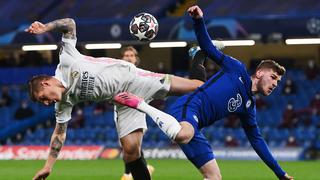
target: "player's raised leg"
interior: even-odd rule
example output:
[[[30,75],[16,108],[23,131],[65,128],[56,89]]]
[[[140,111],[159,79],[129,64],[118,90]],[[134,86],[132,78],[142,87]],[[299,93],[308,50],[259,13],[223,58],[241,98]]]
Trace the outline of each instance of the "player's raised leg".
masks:
[[[191,79],[195,79],[200,80],[204,82],[207,80],[207,77],[205,68],[204,63],[207,58],[207,57],[206,53],[202,50],[201,50],[199,46],[193,46],[195,47],[191,47],[188,52],[192,60],[191,65],[190,73],[189,78]],[[215,47],[219,50],[225,49],[223,48],[225,47],[222,41],[214,41],[213,43]]]
[[[192,79],[194,80],[187,79],[180,77],[176,76],[172,76],[171,79],[171,81],[170,90],[168,94],[169,96],[174,95],[182,95],[191,92],[202,85],[204,83],[202,80]]]
[[[193,136],[194,132],[194,129],[192,125],[187,122],[185,122],[179,123],[174,117],[155,108],[146,103],[142,98],[126,92],[124,92],[119,94],[114,97],[114,101],[122,105],[137,109],[149,115],[163,132],[171,139],[177,142],[178,143],[188,143]]]
[[[203,175],[205,180],[221,180],[222,178],[219,167],[215,159],[214,159],[212,160],[211,160],[202,166],[199,170],[202,174]]]

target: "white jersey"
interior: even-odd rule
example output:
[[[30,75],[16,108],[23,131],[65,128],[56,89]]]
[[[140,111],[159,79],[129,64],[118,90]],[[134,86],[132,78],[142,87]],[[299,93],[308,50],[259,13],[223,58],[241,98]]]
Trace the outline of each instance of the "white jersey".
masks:
[[[62,38],[62,46],[60,50],[60,61],[55,72],[55,78],[61,81],[66,90],[62,97],[62,101],[55,103],[56,120],[59,124],[70,120],[73,106],[79,102],[84,101],[92,101],[111,100],[118,93],[126,91],[130,91],[129,87],[135,80],[139,74],[144,73],[144,74],[150,72],[135,67],[133,64],[121,60],[110,58],[98,58],[82,55],[75,47],[76,43],[76,39],[68,39]]]

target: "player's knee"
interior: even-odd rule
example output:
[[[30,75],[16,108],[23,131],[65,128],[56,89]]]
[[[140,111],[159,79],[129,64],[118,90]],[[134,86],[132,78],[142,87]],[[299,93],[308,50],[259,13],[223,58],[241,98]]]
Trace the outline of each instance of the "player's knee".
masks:
[[[181,129],[179,133],[177,135],[175,139],[176,142],[180,144],[185,144],[189,143],[192,138],[193,138],[194,134],[194,129],[192,125],[190,123],[186,122],[181,122],[180,124],[182,128]]]
[[[181,144],[185,144],[189,143],[193,136],[193,133],[191,133],[187,131],[181,130],[177,135],[175,139],[175,142]]]
[[[136,155],[140,155],[140,147],[138,146],[131,146],[123,149],[125,155],[130,155],[131,156]]]
[[[222,180],[222,175],[219,173],[215,174],[205,174],[204,176],[204,180]]]
[[[123,159],[127,162],[129,162],[137,159],[141,156],[140,151],[141,150],[139,146],[135,145],[130,145],[132,146],[127,146],[123,147]]]
[[[123,151],[123,158],[125,162],[130,162],[137,159],[141,156],[140,151],[141,153],[141,142],[143,134],[142,131],[138,130],[137,130],[125,136],[120,139]]]
[[[221,174],[217,174],[216,176],[215,174],[216,179],[218,180],[222,180],[222,175]]]

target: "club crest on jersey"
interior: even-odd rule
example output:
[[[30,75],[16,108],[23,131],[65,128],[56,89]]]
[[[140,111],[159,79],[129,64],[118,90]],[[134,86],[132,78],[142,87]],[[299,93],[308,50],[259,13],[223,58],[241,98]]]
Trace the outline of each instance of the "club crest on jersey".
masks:
[[[236,98],[231,98],[228,102],[228,111],[230,112],[234,112],[238,109],[237,108],[241,106],[242,102],[242,98],[240,94],[237,94],[237,98],[235,99]]]
[[[246,108],[249,108],[251,104],[251,100],[248,100],[246,104]]]
[[[71,73],[71,77],[74,78],[80,77],[79,76],[79,72],[75,71]]]

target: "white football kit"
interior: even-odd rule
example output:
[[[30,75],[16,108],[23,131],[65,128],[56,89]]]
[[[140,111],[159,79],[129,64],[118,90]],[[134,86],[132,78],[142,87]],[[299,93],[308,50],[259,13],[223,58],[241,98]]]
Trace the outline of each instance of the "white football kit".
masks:
[[[62,82],[63,85],[66,89],[65,93],[63,93],[61,101],[55,104],[56,121],[59,123],[63,123],[70,120],[73,106],[82,101],[101,101],[106,100],[111,101],[115,95],[121,92],[129,92],[141,97],[147,102],[151,101],[153,99],[161,99],[166,96],[170,88],[171,75],[155,73],[137,68],[132,64],[125,61],[106,57],[96,58],[83,55],[75,48],[76,43],[76,39],[70,39],[62,38],[62,43],[59,57],[60,61],[55,72],[55,78]],[[135,130],[140,128],[147,129],[145,114],[134,109],[116,104],[117,115],[116,123],[119,139]],[[105,119],[109,120],[113,119]]]

